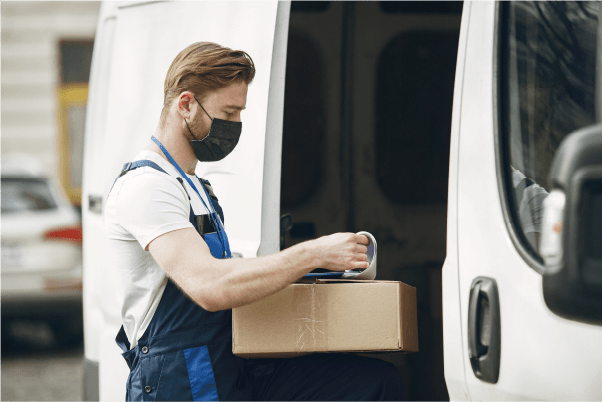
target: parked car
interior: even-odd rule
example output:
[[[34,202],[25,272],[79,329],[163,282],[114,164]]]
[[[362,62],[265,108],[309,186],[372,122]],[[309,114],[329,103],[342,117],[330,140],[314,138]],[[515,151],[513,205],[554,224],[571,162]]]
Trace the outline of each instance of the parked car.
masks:
[[[68,344],[82,339],[82,240],[81,218],[77,209],[71,205],[55,180],[40,173],[40,169],[25,156],[3,158],[1,181],[1,213],[2,223],[1,254],[2,330],[6,334],[15,319],[45,320],[51,325],[58,344]]]

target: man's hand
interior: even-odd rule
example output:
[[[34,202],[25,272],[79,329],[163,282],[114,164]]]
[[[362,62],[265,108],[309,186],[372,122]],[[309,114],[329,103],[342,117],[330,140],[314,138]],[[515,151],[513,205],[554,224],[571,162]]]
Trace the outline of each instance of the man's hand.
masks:
[[[225,310],[244,305],[276,293],[316,268],[323,268],[339,271],[368,268],[366,251],[369,241],[366,236],[349,233],[340,233],[301,243],[275,254],[256,258],[232,259],[214,259],[207,245],[193,228],[187,228],[166,233],[153,240],[148,247],[153,257],[175,283],[194,301],[200,306],[209,311]]]
[[[327,236],[324,236],[311,242],[316,254],[318,267],[335,271],[339,271],[368,268],[367,255],[369,240],[366,236],[349,233],[338,233]]]

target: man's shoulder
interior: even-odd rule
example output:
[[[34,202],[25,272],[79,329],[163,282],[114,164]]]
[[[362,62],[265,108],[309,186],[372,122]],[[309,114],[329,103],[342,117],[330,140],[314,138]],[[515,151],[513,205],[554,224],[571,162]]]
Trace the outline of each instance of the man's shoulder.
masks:
[[[148,227],[155,225],[164,225],[166,220],[173,221],[182,218],[183,222],[188,222],[190,204],[182,186],[174,177],[149,167],[143,167],[128,172],[118,180],[111,192],[106,204],[105,220],[106,224],[118,224],[134,235],[140,230],[146,234]],[[136,223],[135,227],[127,224]]]
[[[139,153],[132,159],[132,163],[134,164],[142,162],[145,162],[150,165],[149,168],[161,173],[174,176],[178,176],[179,175],[177,171],[172,164],[160,155],[153,151],[149,150],[144,150]],[[136,169],[143,169],[143,167]],[[147,169],[146,171],[151,171]]]
[[[173,182],[178,183],[175,177],[172,177],[174,169],[170,163],[165,160],[155,152],[148,150],[142,151],[133,158],[129,167],[128,164],[124,165],[125,168],[129,168],[127,172],[118,178],[118,180],[123,178],[123,184],[127,182],[131,185],[135,185],[140,182],[149,182],[146,184],[153,184],[154,180],[158,180],[164,182]]]
[[[112,192],[115,197],[115,202],[129,201],[133,198],[144,198],[152,200],[157,200],[171,196],[175,196],[179,199],[185,200],[184,190],[178,180],[174,177],[166,173],[149,166],[142,166],[128,172],[118,179]]]
[[[141,166],[129,171],[117,179],[107,201],[107,206],[111,205],[120,210],[129,210],[134,204],[143,209],[160,209],[160,205],[164,208],[168,205],[177,206],[178,209],[186,210],[190,207],[187,194],[181,183],[177,180],[178,174],[172,165],[155,152],[146,149],[137,155],[131,162],[144,161],[151,161],[164,171],[158,170],[151,166]]]

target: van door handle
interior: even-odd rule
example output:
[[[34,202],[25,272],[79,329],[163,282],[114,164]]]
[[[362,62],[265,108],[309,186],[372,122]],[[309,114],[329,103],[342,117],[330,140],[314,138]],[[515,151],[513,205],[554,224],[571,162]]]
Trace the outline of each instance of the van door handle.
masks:
[[[89,203],[89,208],[88,206],[89,211],[100,214],[101,212],[102,214],[102,197],[97,195],[89,195],[88,199]]]
[[[474,374],[483,381],[496,384],[499,375],[500,361],[500,308],[496,281],[492,278],[478,277],[472,282],[470,293],[468,319],[468,330],[469,356]]]
[[[478,358],[486,354],[488,350],[488,345],[485,345],[480,342],[480,326],[477,321],[478,321],[480,297],[481,282],[479,282],[472,287],[469,303],[469,354],[470,358]]]

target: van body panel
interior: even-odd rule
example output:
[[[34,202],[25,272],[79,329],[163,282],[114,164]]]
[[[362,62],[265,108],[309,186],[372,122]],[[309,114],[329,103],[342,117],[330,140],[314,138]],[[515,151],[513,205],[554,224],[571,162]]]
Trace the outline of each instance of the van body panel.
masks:
[[[442,270],[443,315],[444,369],[447,388],[451,400],[469,400],[470,397],[465,378],[465,372],[471,367],[466,367],[464,356],[464,346],[466,341],[463,337],[463,324],[460,306],[458,252],[458,222],[457,218],[458,194],[457,188],[458,178],[459,151],[463,85],[465,66],[466,43],[467,43],[472,2],[464,2],[456,70],[451,131],[448,200],[446,250],[446,258]]]
[[[555,316],[545,305],[542,293],[542,278],[518,253],[510,238],[505,222],[497,180],[495,135],[498,111],[486,105],[494,105],[497,52],[495,41],[497,25],[497,4],[489,2],[472,3],[465,60],[472,63],[466,63],[463,81],[460,138],[458,161],[458,203],[457,207],[458,231],[459,290],[460,294],[466,381],[472,400],[546,399],[557,400],[601,400],[601,327],[574,322]],[[468,316],[470,289],[473,280],[480,276],[494,279],[498,286],[500,310],[501,351],[500,372],[497,383],[492,384],[479,380],[471,369],[468,346]],[[445,288],[456,284],[444,283]]]
[[[84,333],[85,357],[87,361],[97,363],[98,380],[84,382],[84,395],[95,394],[102,400],[122,398],[128,370],[123,364],[119,353],[105,353],[114,349],[115,327],[119,328],[121,319],[116,301],[115,287],[106,262],[106,249],[102,211],[109,189],[105,179],[105,171],[109,169],[105,155],[110,152],[109,143],[106,139],[107,115],[110,106],[108,102],[113,51],[117,21],[116,15],[118,3],[105,2],[101,4],[90,78],[90,90],[88,99],[84,156],[82,199],[84,270]],[[104,384],[120,384],[112,388],[104,386],[94,390],[88,388]]]
[[[99,400],[123,400],[128,369],[114,340],[122,322],[115,292],[114,275],[105,259],[106,250],[102,213],[90,211],[89,197],[106,201],[109,190],[124,164],[130,161],[149,144],[157,126],[163,105],[163,86],[166,72],[173,59],[183,49],[195,41],[211,41],[235,49],[243,49],[252,56],[257,70],[254,82],[249,86],[247,109],[242,113],[243,129],[238,146],[229,156],[219,162],[198,164],[196,174],[210,181],[225,213],[225,224],[233,254],[244,257],[256,257],[262,238],[262,205],[278,205],[278,178],[276,188],[264,185],[264,165],[271,167],[280,162],[280,147],[272,146],[269,152],[265,153],[266,135],[277,143],[281,135],[282,105],[284,86],[283,82],[286,46],[286,35],[274,49],[277,8],[282,7],[281,18],[288,17],[288,3],[270,2],[139,2],[119,3],[106,2],[102,6],[92,70],[86,137],[83,201],[84,221],[86,327],[85,331],[86,359],[99,362]],[[270,210],[275,217],[267,221],[267,238],[273,240],[265,249],[266,254],[278,251],[278,208]],[[279,35],[287,26],[286,19],[280,26]],[[277,113],[268,114],[268,103]],[[281,75],[273,77],[273,70]],[[273,50],[277,56],[273,63]]]
[[[99,281],[103,271],[102,260],[103,248],[96,246],[104,242],[103,220],[100,211],[104,201],[102,197],[103,191],[103,185],[100,174],[103,168],[103,156],[105,144],[104,138],[105,118],[107,107],[106,100],[108,87],[107,83],[111,58],[115,26],[114,3],[102,3],[99,13],[99,18],[94,47],[87,106],[86,132],[84,144],[84,155],[82,197],[82,204],[84,276],[83,283],[84,331],[86,341],[84,346],[86,358],[97,362],[99,358],[100,329],[104,324],[104,318],[100,306],[104,295],[100,291]]]
[[[260,256],[272,254],[280,251],[280,209],[282,141],[286,62],[289,21],[291,2],[279,0],[277,10],[269,88],[266,125],[265,154],[263,172],[263,185],[261,215],[261,239],[257,255]]]

